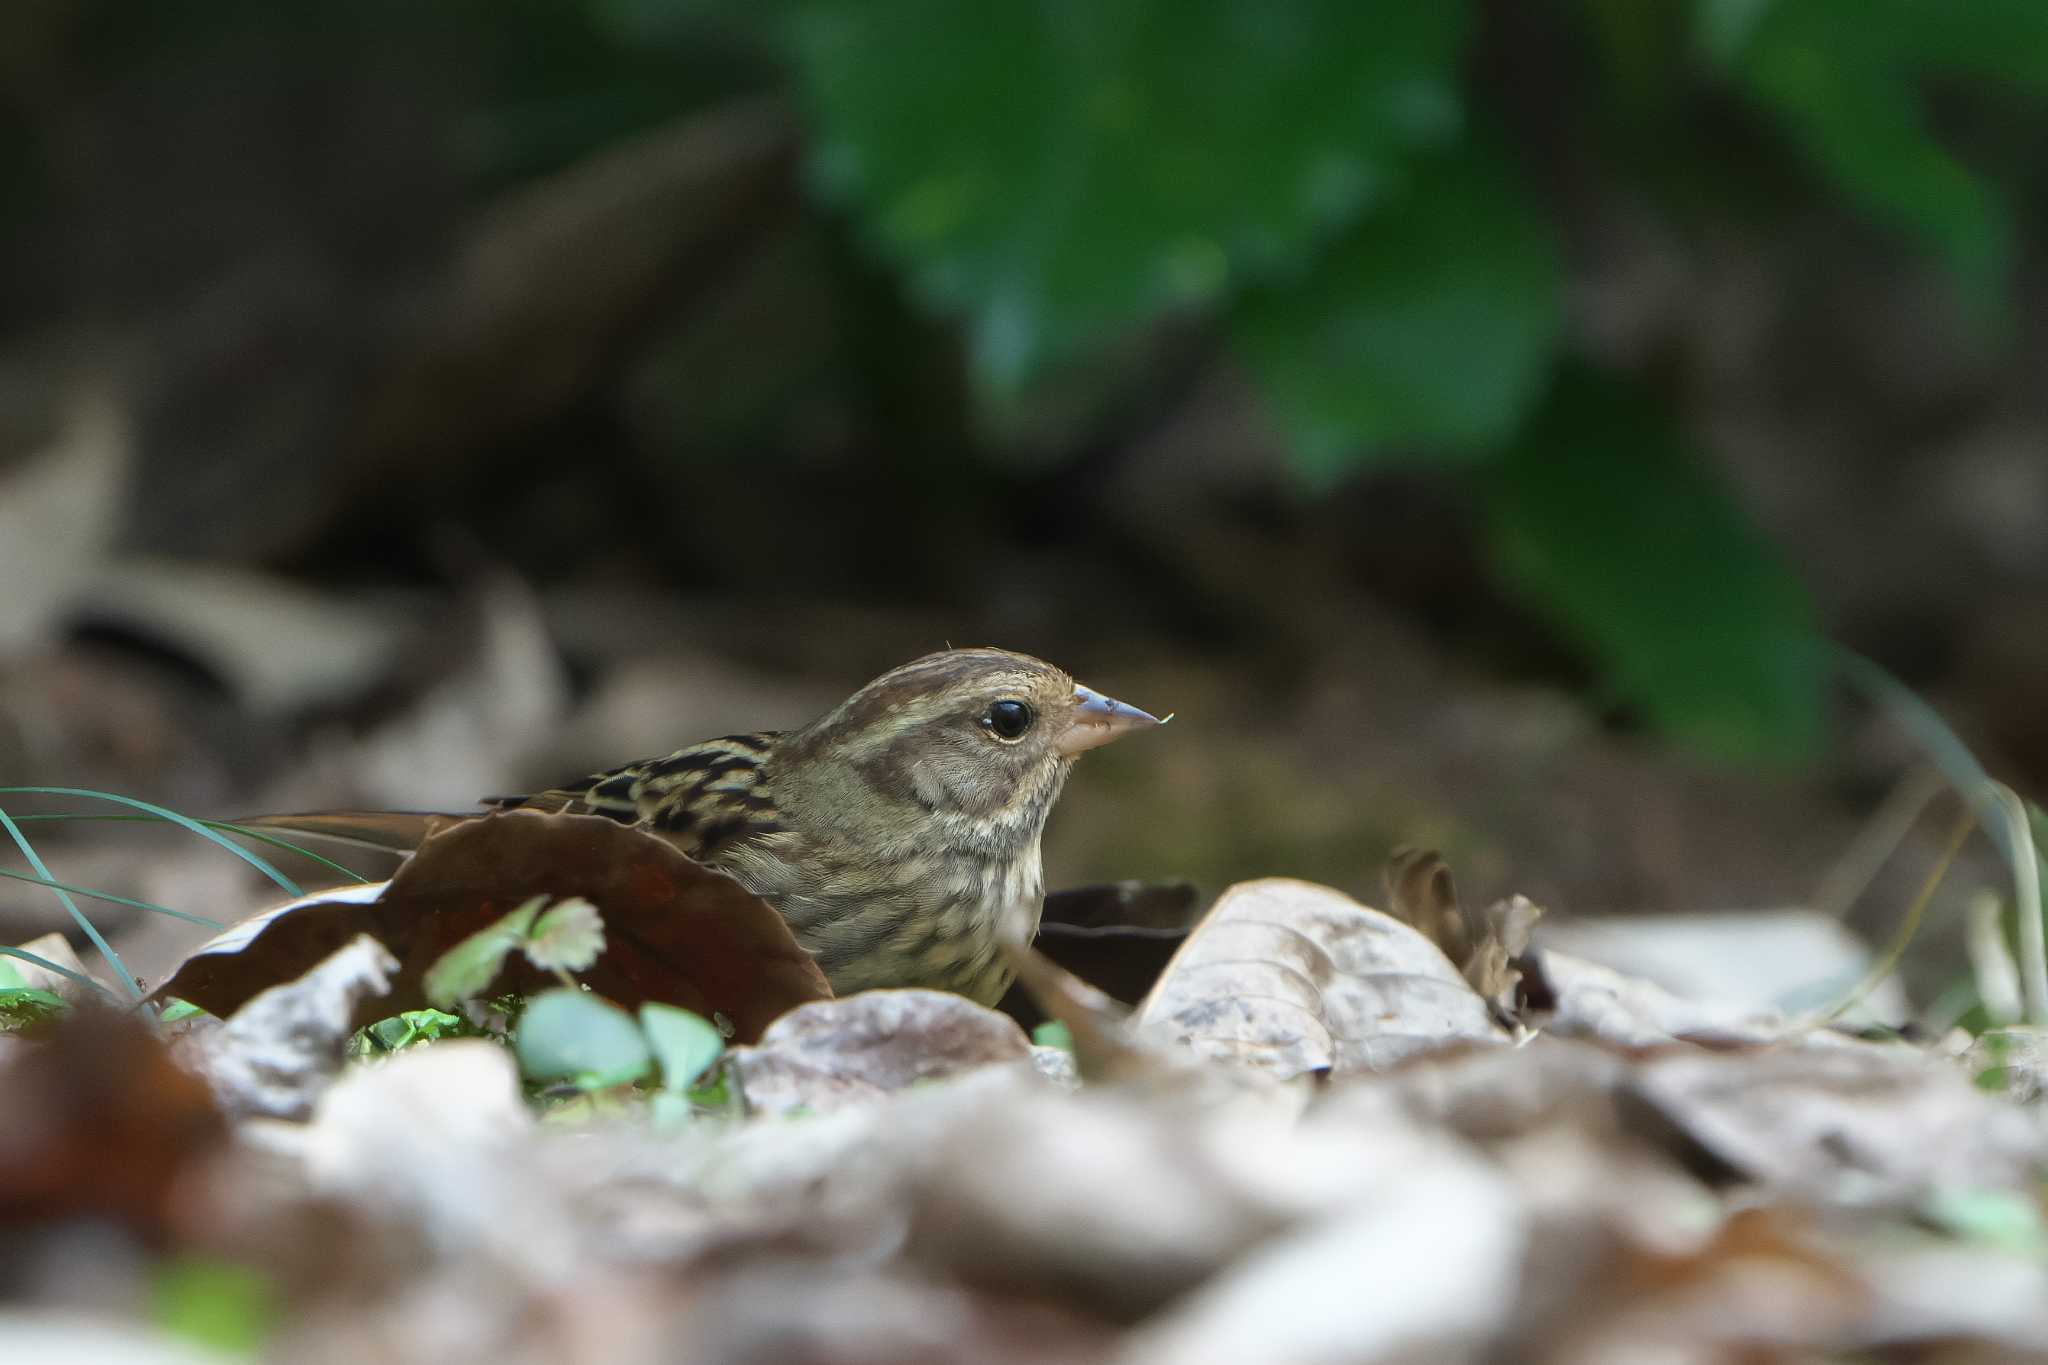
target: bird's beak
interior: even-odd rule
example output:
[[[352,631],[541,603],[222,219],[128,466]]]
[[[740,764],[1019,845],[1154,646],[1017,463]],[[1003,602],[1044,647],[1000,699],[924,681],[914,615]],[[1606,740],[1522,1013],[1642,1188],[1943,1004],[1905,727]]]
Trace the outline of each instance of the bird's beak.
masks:
[[[1102,695],[1084,686],[1076,686],[1068,727],[1054,742],[1054,749],[1064,756],[1070,757],[1107,743],[1128,732],[1154,727],[1164,722],[1149,713]]]

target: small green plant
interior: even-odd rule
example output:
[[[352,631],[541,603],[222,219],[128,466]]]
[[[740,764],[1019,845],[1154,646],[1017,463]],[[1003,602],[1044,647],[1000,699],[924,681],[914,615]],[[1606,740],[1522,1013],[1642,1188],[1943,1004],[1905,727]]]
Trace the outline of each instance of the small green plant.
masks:
[[[669,1128],[688,1121],[695,1110],[724,1107],[731,1101],[722,1077],[703,1082],[723,1054],[725,1039],[718,1025],[690,1011],[658,1003],[644,1003],[635,1015],[579,986],[572,975],[594,964],[605,943],[602,916],[588,901],[571,898],[550,905],[538,895],[451,948],[428,968],[424,989],[437,1008],[394,1016],[361,1032],[364,1054],[388,1052],[445,1035],[498,1036],[448,1011],[469,1008],[500,974],[507,957],[516,952],[563,983],[526,1000],[500,999],[488,1008],[513,1020],[508,1039],[535,1100],[548,1107],[551,1120],[559,1122],[628,1110],[624,1090],[652,1086],[649,1108],[655,1124]]]
[[[0,1033],[30,1031],[58,1017],[69,1008],[67,1002],[50,992],[30,987],[17,969],[6,958],[0,958]]]
[[[603,921],[591,903],[577,898],[566,899],[545,910],[549,897],[537,894],[496,922],[458,943],[435,962],[426,975],[423,988],[431,1004],[445,1009],[482,994],[499,975],[507,956],[518,950],[538,969],[551,972],[568,987],[574,984],[571,972],[587,969],[604,949]]]

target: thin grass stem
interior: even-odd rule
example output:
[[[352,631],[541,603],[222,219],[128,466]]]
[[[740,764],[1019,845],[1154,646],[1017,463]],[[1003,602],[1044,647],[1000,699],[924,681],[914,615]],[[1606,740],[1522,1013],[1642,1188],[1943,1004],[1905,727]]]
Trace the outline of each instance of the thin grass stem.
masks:
[[[1940,857],[1921,887],[1897,933],[1869,974],[1834,1005],[1820,1014],[1814,1022],[1819,1025],[1831,1022],[1863,999],[1894,971],[1915,935],[1936,891],[1946,876],[1967,838],[1978,823],[1976,811],[1967,805],[1960,814]]]
[[[49,884],[51,890],[95,948],[109,964],[135,998],[140,999],[143,994],[139,985],[118,954],[78,906],[68,891],[60,888],[50,876],[49,870],[27,838],[4,809],[0,809],[0,823],[35,872]]]
[[[214,930],[220,930],[226,927],[223,922],[183,911],[82,886],[55,881],[42,877],[0,867],[0,878],[12,879],[130,908],[167,916]]]
[[[102,995],[110,994],[102,984],[91,977],[24,949],[0,945],[0,956],[15,958],[74,981]]]
[[[294,853],[358,883],[367,884],[373,879],[303,846],[269,832],[228,821],[200,819],[196,822],[208,829],[230,833],[282,850]],[[16,815],[17,822],[24,823],[43,821],[87,821],[165,823],[155,815],[102,812],[48,812]]]
[[[63,796],[114,803],[142,811],[184,828],[218,845],[258,870],[295,899],[305,894],[298,884],[279,871],[266,860],[198,821],[167,808],[126,796],[86,789],[38,786],[0,787],[0,795],[22,794]]]

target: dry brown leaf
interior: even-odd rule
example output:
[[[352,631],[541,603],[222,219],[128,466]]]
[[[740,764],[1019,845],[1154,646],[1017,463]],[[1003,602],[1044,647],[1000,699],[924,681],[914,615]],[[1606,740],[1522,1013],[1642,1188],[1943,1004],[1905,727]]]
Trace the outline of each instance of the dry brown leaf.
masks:
[[[423,1007],[423,973],[442,953],[535,895],[590,900],[604,915],[607,950],[581,979],[594,990],[628,1007],[654,1000],[729,1019],[741,1040],[755,1039],[771,1020],[796,1005],[830,997],[825,977],[772,907],[727,875],[693,861],[659,838],[600,817],[510,811],[459,823],[432,835],[382,888],[352,888],[290,904],[228,931],[187,960],[155,996],[183,998],[225,1017],[266,987],[296,978],[360,933],[383,942],[400,963],[390,994],[374,1005],[382,1015]],[[510,955],[493,990],[532,991],[552,981],[518,955]]]
[[[1542,913],[1541,908],[1519,894],[1490,905],[1482,916],[1482,931],[1468,958],[1463,962],[1463,972],[1468,982],[1489,1004],[1502,1022],[1519,1023],[1522,1014],[1521,987],[1523,972],[1519,964],[1529,950],[1533,930]]]
[[[952,993],[930,990],[869,990],[844,999],[818,1002],[795,1008],[769,1025],[755,1046],[734,1049],[731,1057],[750,1111],[778,1116],[802,1107],[818,1113],[865,1102],[923,1081],[942,1079],[991,1065],[1031,1061],[1031,1043],[1010,1018]]]
[[[1293,879],[1273,878],[1239,884],[1225,892],[1175,957],[1138,1014],[1139,1028],[1187,1042],[1202,1056],[1251,1062],[1290,1075],[1317,1069],[1378,1069],[1423,1052],[1465,1041],[1506,1041],[1484,1003],[1439,949],[1416,929],[1329,888]]]
[[[187,1031],[174,1046],[175,1056],[204,1075],[222,1109],[234,1117],[304,1118],[344,1063],[346,1043],[362,1003],[383,996],[399,963],[377,940],[361,934],[298,979],[259,993],[223,1024]]]
[[[1486,999],[1498,1020],[1510,1026],[1519,1022],[1521,971],[1517,963],[1527,952],[1541,909],[1520,894],[1497,902],[1477,917],[1462,905],[1448,863],[1436,851],[1401,848],[1393,852],[1383,874],[1391,913],[1429,938],[1456,964],[1476,992]]]
[[[1392,851],[1382,873],[1389,913],[1423,933],[1454,963],[1463,963],[1471,952],[1475,942],[1447,861],[1435,850],[1400,847]]]
[[[225,1126],[202,1080],[176,1065],[163,1044],[133,1015],[86,1003],[66,1012],[43,1039],[8,1051],[0,1080],[6,1115],[0,1132],[0,1226],[16,1220],[99,1217],[157,1234],[167,1226],[179,1181],[224,1140]]]

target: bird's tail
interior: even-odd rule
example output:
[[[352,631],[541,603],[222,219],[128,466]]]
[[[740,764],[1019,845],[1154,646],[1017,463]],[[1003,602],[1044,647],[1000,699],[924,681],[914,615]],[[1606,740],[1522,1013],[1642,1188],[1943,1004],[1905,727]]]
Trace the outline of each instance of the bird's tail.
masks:
[[[233,823],[268,831],[319,839],[350,846],[404,855],[413,852],[430,835],[477,816],[426,812],[337,811],[288,814],[259,815],[240,819]]]

